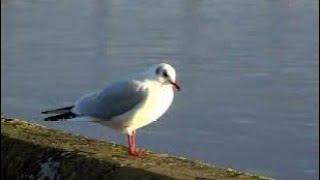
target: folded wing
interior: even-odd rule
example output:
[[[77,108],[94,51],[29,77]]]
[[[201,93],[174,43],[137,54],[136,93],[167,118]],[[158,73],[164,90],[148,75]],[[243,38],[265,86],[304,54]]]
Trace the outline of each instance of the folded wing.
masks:
[[[75,107],[71,110],[76,114],[86,116],[90,116],[101,119],[105,120],[109,120],[114,117],[123,114],[132,110],[140,104],[145,102],[147,96],[147,92],[140,87],[138,82],[134,81],[120,81],[122,82],[117,82],[110,85],[103,89],[102,91],[86,95],[80,99],[75,103]]]

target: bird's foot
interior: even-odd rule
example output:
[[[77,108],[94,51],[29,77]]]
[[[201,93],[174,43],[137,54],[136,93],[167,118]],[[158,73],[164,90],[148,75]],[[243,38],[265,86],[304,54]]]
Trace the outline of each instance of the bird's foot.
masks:
[[[142,157],[147,155],[147,154],[146,150],[137,149],[135,150],[129,150],[129,155],[131,155],[135,157]]]

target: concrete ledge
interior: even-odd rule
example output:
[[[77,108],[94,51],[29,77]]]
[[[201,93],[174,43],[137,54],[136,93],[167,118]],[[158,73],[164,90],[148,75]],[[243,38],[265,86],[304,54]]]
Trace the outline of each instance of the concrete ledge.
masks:
[[[181,179],[185,180],[192,179],[265,179],[271,179],[265,177],[254,175],[229,169],[220,168],[198,161],[190,160],[180,157],[175,157],[165,154],[160,154],[152,152],[144,158],[137,158],[128,156],[127,148],[123,146],[103,141],[91,140],[84,137],[63,133],[56,130],[52,130],[39,125],[25,122],[21,120],[1,117],[1,167],[2,179],[59,179],[63,180],[68,179],[141,179]]]

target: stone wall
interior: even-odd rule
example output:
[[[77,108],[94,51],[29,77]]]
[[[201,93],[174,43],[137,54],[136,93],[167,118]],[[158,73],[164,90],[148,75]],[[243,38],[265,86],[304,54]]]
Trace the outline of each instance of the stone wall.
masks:
[[[13,119],[1,117],[1,167],[2,179],[48,179],[52,180],[59,179],[63,180],[67,179],[86,179],[90,180],[99,179],[146,179],[184,179],[182,180],[194,179],[269,179],[268,178],[234,170],[229,168],[220,168],[198,161],[190,160],[180,157],[175,157],[165,154],[150,152],[145,156],[141,158],[136,158],[128,155],[126,147],[113,143],[88,139],[84,137],[63,133],[56,130],[52,130],[42,126],[17,119]]]

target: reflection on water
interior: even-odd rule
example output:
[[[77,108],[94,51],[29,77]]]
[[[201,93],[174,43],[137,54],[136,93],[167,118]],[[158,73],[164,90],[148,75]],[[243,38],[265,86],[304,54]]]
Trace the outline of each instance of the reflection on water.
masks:
[[[286,0],[280,1],[223,1],[219,0],[211,1],[178,0],[170,1],[107,1],[101,0],[87,1],[81,0],[57,1],[53,0],[39,1],[6,0],[1,2],[1,52],[2,63],[1,92],[1,114],[29,119],[51,127],[96,138],[109,139],[125,144],[125,138],[113,131],[92,123],[77,124],[69,122],[57,123],[43,122],[39,112],[47,108],[70,104],[83,94],[103,87],[108,82],[129,76],[165,59],[178,68],[178,76],[184,87],[182,93],[177,93],[173,106],[161,120],[141,130],[139,137],[141,146],[149,147],[157,151],[167,152],[204,160],[223,166],[230,166],[285,179],[317,179],[318,175],[318,113],[319,56],[318,25],[318,2]]]

